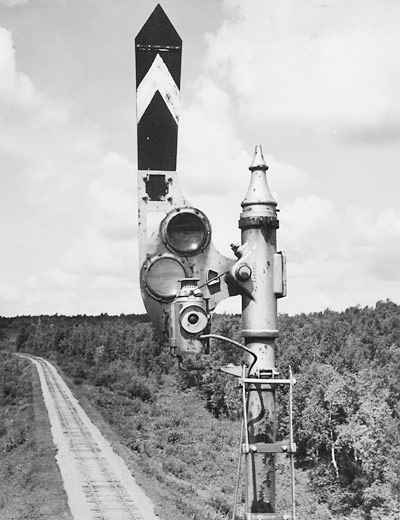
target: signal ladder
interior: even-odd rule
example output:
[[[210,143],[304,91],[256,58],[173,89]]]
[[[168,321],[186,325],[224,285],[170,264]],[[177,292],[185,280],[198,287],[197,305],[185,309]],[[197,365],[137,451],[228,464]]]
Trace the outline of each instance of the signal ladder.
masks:
[[[232,519],[236,520],[236,514],[240,482],[241,460],[243,455],[246,460],[246,468],[251,464],[251,456],[255,454],[268,454],[272,455],[280,453],[288,454],[290,461],[291,501],[290,514],[274,513],[254,513],[248,512],[252,506],[248,503],[248,493],[246,493],[245,516],[246,520],[296,520],[294,455],[296,451],[296,445],[293,439],[293,388],[296,381],[293,377],[291,369],[289,367],[289,378],[285,379],[273,377],[277,375],[274,371],[269,371],[257,377],[247,377],[248,370],[246,366],[239,367],[229,366],[220,369],[227,374],[239,377],[242,390],[243,419],[241,435],[241,451],[239,463]],[[288,405],[289,419],[289,439],[284,441],[278,441],[270,443],[264,443],[260,442],[254,443],[249,442],[247,411],[247,397],[249,390],[252,386],[260,386],[267,385],[273,386],[284,385],[288,385],[289,389],[289,401]],[[244,443],[243,440],[243,431],[244,433]]]

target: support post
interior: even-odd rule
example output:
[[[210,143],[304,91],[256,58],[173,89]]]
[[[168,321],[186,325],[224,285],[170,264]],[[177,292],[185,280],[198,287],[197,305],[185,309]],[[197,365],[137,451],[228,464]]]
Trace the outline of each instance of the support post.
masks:
[[[242,206],[239,224],[241,231],[240,259],[236,269],[237,278],[242,280],[246,289],[242,294],[242,333],[246,346],[257,356],[257,360],[249,359],[251,367],[248,377],[263,377],[272,378],[276,375],[275,364],[275,339],[278,335],[277,324],[277,297],[274,291],[274,256],[276,252],[276,230],[278,226],[276,203],[269,189],[266,177],[267,166],[262,153],[261,146],[257,146],[252,164],[249,168],[251,172],[250,185]],[[247,489],[246,518],[252,518],[251,514],[275,513],[275,453],[260,453],[250,450],[246,455]],[[276,442],[277,424],[277,414],[275,385],[261,384],[247,384],[247,407],[248,441],[251,446],[260,443],[272,443]]]

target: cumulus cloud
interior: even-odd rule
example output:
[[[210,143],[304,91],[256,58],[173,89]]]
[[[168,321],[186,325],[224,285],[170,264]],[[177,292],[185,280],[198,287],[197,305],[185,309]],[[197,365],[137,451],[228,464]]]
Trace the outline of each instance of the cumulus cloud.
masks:
[[[248,182],[248,167],[252,158],[252,150],[246,148],[240,136],[235,115],[237,107],[234,101],[228,92],[211,79],[201,76],[194,86],[195,94],[190,105],[185,108],[181,131],[182,149],[182,183],[186,191],[198,195],[225,195],[229,192],[243,194]],[[272,155],[265,152],[265,159],[269,167],[269,176],[273,177],[273,189],[279,192],[295,191],[299,186],[304,184],[307,177],[307,173],[292,165],[284,163]]]
[[[227,20],[215,34],[209,36],[208,69],[213,73],[239,97],[241,113],[256,120],[264,116],[265,120],[306,126],[313,124],[315,129],[362,132],[364,128],[384,127],[389,113],[394,121],[400,121],[400,74],[394,49],[400,45],[400,39],[396,22],[400,15],[400,5],[394,2],[377,0],[328,2],[323,5],[318,1],[303,0],[274,2],[269,0],[238,1],[225,0]]]
[[[342,137],[344,141],[352,145],[374,145],[379,147],[383,146],[396,144],[400,138],[400,120],[396,120],[392,115],[388,115],[384,117],[374,125],[355,126],[343,133]]]
[[[89,185],[89,193],[91,200],[91,221],[105,238],[115,241],[120,241],[131,240],[135,238],[137,232],[136,211],[136,177],[134,173],[135,169],[133,165],[124,157],[116,153],[109,153],[104,156],[100,169]]]
[[[249,158],[236,132],[232,115],[234,108],[230,96],[213,81],[201,76],[194,86],[195,94],[191,104],[184,111],[181,130],[182,148],[182,184],[188,195],[195,194],[208,194],[219,195],[224,194],[235,189],[237,179],[242,176],[242,172],[246,169]]]
[[[308,258],[318,256],[320,261],[325,261],[333,245],[332,229],[337,223],[337,213],[331,201],[312,194],[297,198],[285,207],[285,211],[280,215],[281,226],[284,231],[281,241],[288,250],[292,261],[297,262],[303,262]],[[338,245],[336,239],[335,242],[335,249]],[[337,239],[340,239],[340,234],[338,234]]]
[[[186,152],[191,154],[191,175],[200,175],[215,162],[218,178],[204,175],[201,181],[190,179],[195,197],[201,200],[214,224],[216,244],[228,255],[239,212],[239,202],[244,194],[248,180],[247,166],[250,160],[243,129],[267,127],[283,135],[293,126],[301,127],[306,131],[335,136],[339,144],[390,145],[397,140],[400,120],[400,75],[394,50],[400,43],[395,21],[400,14],[400,7],[393,2],[359,1],[326,3],[326,8],[321,7],[321,2],[284,0],[283,2],[225,0],[226,20],[214,34],[209,35],[203,75],[208,79],[198,84],[193,106],[188,108],[190,121]],[[267,176],[281,208],[278,244],[288,255],[289,297],[280,302],[281,311],[300,312],[329,307],[339,309],[351,304],[372,303],[383,296],[398,299],[400,287],[396,267],[400,259],[400,244],[397,228],[399,213],[392,209],[377,211],[363,206],[362,201],[351,208],[315,191],[317,184],[310,181],[311,174],[266,153],[267,163],[271,166]],[[225,302],[219,307],[223,310],[239,310],[238,303]],[[212,196],[207,191],[207,180],[212,181]],[[343,152],[336,148],[330,150],[336,154]]]
[[[327,307],[341,309],[348,305],[371,304],[382,298],[391,298],[397,301],[400,288],[400,276],[398,268],[400,257],[400,212],[393,208],[386,208],[380,211],[363,207],[344,208],[314,196],[296,199],[281,218],[283,232],[280,241],[288,255],[289,283],[290,298],[282,304],[282,309],[292,312],[308,311]]]
[[[8,198],[1,204],[8,220],[1,219],[0,226],[3,238],[8,244],[7,250],[2,256],[0,313],[25,312],[100,312],[109,309],[119,313],[142,309],[138,298],[136,252],[136,178],[133,165],[124,156],[109,149],[100,130],[85,120],[63,100],[53,99],[37,88],[31,78],[18,70],[11,32],[0,28],[0,164],[2,168],[2,188],[7,190]]]
[[[231,255],[229,244],[240,239],[237,223],[250,176],[251,148],[248,137],[267,124],[278,135],[283,128],[298,125],[315,130],[336,131],[341,140],[362,144],[392,143],[397,139],[398,105],[398,67],[390,46],[395,44],[397,32],[394,21],[398,9],[394,2],[384,2],[386,9],[380,9],[375,0],[327,2],[327,8],[318,7],[319,2],[301,0],[280,2],[225,0],[226,20],[213,35],[209,35],[204,62],[199,64],[199,76],[185,88],[189,93],[184,106],[180,136],[181,185],[187,198],[210,217],[215,245],[226,255]],[[83,313],[140,311],[136,232],[136,176],[133,161],[112,149],[103,132],[66,101],[54,99],[35,86],[35,82],[17,68],[11,33],[0,29],[0,162],[3,184],[10,195],[2,206],[11,225],[0,219],[1,234],[8,245],[1,258],[0,287],[0,313],[38,312]],[[281,311],[300,312],[330,307],[342,308],[349,304],[372,303],[382,297],[396,297],[400,288],[397,266],[400,259],[400,214],[397,209],[375,210],[358,203],[351,210],[319,188],[312,174],[276,153],[265,150],[269,181],[280,208],[279,246],[288,254],[289,297],[280,302]],[[239,310],[230,301],[219,309]]]
[[[278,249],[283,250],[288,258],[288,296],[279,302],[280,312],[296,313],[313,311],[326,308],[341,309],[348,305],[355,305],[361,302],[373,304],[377,299],[377,286],[376,275],[373,271],[372,265],[379,252],[373,250],[371,237],[364,237],[356,243],[355,237],[359,235],[359,225],[368,226],[370,215],[360,213],[356,224],[349,210],[344,210],[329,200],[313,194],[306,194],[292,199],[279,214],[280,226],[278,237]],[[219,310],[240,312],[240,301],[228,301],[219,306]],[[364,257],[368,246],[368,262]]]
[[[237,107],[230,93],[212,79],[202,74],[192,86],[194,93],[190,103],[185,107],[180,133],[182,146],[181,153],[180,183],[186,196],[191,203],[206,212],[210,219],[213,227],[213,239],[218,248],[226,255],[231,255],[229,244],[238,240],[239,233],[236,225],[241,211],[240,203],[245,196],[250,178],[248,167],[251,162],[253,150],[247,147],[241,138],[235,115]],[[302,190],[308,179],[307,173],[291,164],[287,164],[269,153],[265,153],[265,159],[269,167],[268,178],[273,193],[280,200],[290,200],[298,190]],[[223,207],[224,218],[220,219]]]
[[[363,209],[357,208],[351,212],[352,223],[354,223],[352,231],[353,235],[353,242],[360,251],[360,260],[365,267],[378,281],[391,282],[400,284],[400,272],[398,267],[400,262],[400,210],[392,208],[386,208],[379,212],[376,212],[370,209]]]
[[[29,3],[31,1],[29,0],[0,0],[0,6],[11,7],[15,7],[25,5]]]

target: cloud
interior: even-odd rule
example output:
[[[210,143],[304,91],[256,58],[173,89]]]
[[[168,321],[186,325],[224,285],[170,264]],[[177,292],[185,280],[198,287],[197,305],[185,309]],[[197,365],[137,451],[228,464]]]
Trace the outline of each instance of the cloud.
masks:
[[[182,143],[182,173],[181,181],[184,191],[189,195],[194,194],[198,195],[207,194],[217,195],[226,194],[234,190],[237,185],[237,180],[241,178],[246,170],[249,158],[240,141],[236,132],[232,115],[234,108],[230,96],[213,81],[205,77],[201,76],[192,87],[195,93],[191,103],[184,110],[184,115],[180,132]]]
[[[250,177],[249,168],[253,135],[259,131],[269,139],[266,126],[277,142],[293,126],[300,125],[313,131],[336,131],[340,140],[362,144],[394,142],[397,138],[398,104],[397,62],[389,50],[396,37],[394,23],[396,7],[387,2],[388,15],[373,2],[365,0],[362,10],[358,1],[329,3],[326,9],[316,8],[317,2],[251,2],[225,1],[227,19],[213,35],[209,35],[205,62],[199,65],[199,76],[185,88],[187,92],[180,131],[181,186],[188,199],[211,218],[214,244],[225,254],[231,256],[229,243],[241,240],[237,223]],[[0,218],[0,231],[7,246],[1,256],[0,285],[0,313],[43,312],[75,313],[128,312],[143,310],[139,294],[136,231],[136,172],[132,159],[112,149],[110,137],[87,118],[86,111],[64,99],[56,99],[37,87],[36,82],[18,69],[11,33],[3,28],[0,33],[0,166],[2,170],[2,188],[8,192],[1,209],[8,219]],[[398,296],[400,280],[396,267],[400,259],[400,215],[396,208],[379,211],[359,204],[351,210],[337,199],[338,191],[329,195],[313,177],[312,172],[296,166],[296,153],[281,156],[277,145],[271,154],[265,149],[269,182],[281,210],[278,244],[288,254],[289,298],[280,301],[281,311],[297,312],[362,303],[374,303],[378,298]],[[301,153],[318,156],[320,141],[316,140]]]
[[[238,240],[237,223],[241,209],[240,204],[244,197],[250,180],[250,174],[248,167],[251,162],[253,150],[243,143],[235,116],[237,107],[229,93],[211,78],[201,75],[191,87],[194,94],[183,111],[182,126],[180,133],[182,154],[179,181],[185,195],[192,204],[205,212],[210,219],[213,230],[213,240],[218,249],[226,255],[231,256],[230,243]],[[265,159],[269,167],[268,180],[272,190],[278,201],[289,201],[308,183],[308,174],[295,166],[284,162],[271,154],[265,153]],[[224,218],[220,218],[222,209]]]
[[[296,200],[282,215],[281,222],[282,233],[280,241],[288,255],[289,297],[281,307],[292,312],[306,312],[314,309],[327,307],[341,309],[349,305],[372,304],[379,299],[385,298],[398,299],[400,288],[400,275],[398,267],[400,260],[400,212],[393,208],[386,208],[379,212],[372,209],[359,207],[345,208],[335,205],[330,201],[312,196]]]
[[[356,123],[364,132],[367,127],[376,129],[374,121],[385,107],[384,103],[370,114],[371,105],[364,107],[365,99],[354,106],[352,96],[375,96],[380,99],[379,88],[365,94],[360,83],[361,93],[357,94],[350,89],[348,104],[353,106],[342,106],[341,97],[348,87],[350,79],[338,80],[340,85],[331,85],[331,100],[325,99],[312,102],[311,97],[317,96],[318,86],[301,101],[298,96],[293,102],[276,104],[275,91],[271,94],[269,82],[277,92],[287,78],[259,69],[258,58],[253,56],[254,64],[245,53],[254,51],[252,40],[242,26],[254,21],[254,13],[246,10],[247,3],[236,4],[236,19],[225,24],[209,41],[207,69],[192,87],[194,92],[190,104],[185,108],[181,134],[183,141],[183,165],[181,178],[185,194],[210,217],[213,229],[213,240],[219,250],[227,255],[231,255],[229,243],[240,240],[237,225],[241,201],[246,191],[250,176],[248,171],[251,155],[244,142],[238,118],[247,126],[251,120],[275,117],[277,121],[301,121],[305,124],[325,124],[332,128],[341,125],[341,138],[354,130]],[[268,180],[281,209],[278,244],[288,254],[289,298],[280,302],[281,310],[293,313],[329,307],[340,309],[348,305],[364,302],[372,304],[382,296],[395,298],[399,287],[380,283],[391,278],[400,252],[400,241],[395,236],[386,252],[389,258],[385,266],[381,258],[383,248],[375,245],[390,237],[392,227],[380,225],[379,233],[371,234],[378,222],[386,221],[385,213],[376,214],[357,205],[351,209],[311,191],[310,174],[266,152],[265,157],[269,167]],[[340,42],[340,34],[331,34],[327,27],[323,42],[311,43],[315,48],[322,45],[325,53],[345,53],[346,42]],[[240,301],[226,301],[219,306],[219,310],[240,311]],[[321,64],[316,74],[320,86],[326,79],[328,65]],[[256,44],[263,48],[266,39],[256,36]],[[275,66],[280,57],[276,54],[270,61]],[[296,82],[293,76],[293,83],[284,88],[294,90]],[[232,79],[235,72],[240,76],[237,83]],[[352,56],[347,64],[336,64],[350,67]],[[361,43],[362,35],[356,34]]]
[[[355,126],[343,134],[343,141],[353,145],[372,145],[379,146],[396,144],[400,139],[400,120],[396,120],[391,116],[387,116],[380,121],[375,125]]]
[[[31,1],[29,0],[0,0],[0,6],[11,7],[16,7],[28,4]]]
[[[360,251],[360,260],[366,268],[378,281],[400,283],[400,271],[398,267],[400,264],[400,210],[392,208],[386,208],[379,212],[375,212],[371,210],[361,209],[356,208],[352,213],[351,217],[354,224],[353,233],[353,242]]]
[[[20,296],[21,296],[18,290],[13,284],[7,283],[7,281],[1,281],[0,284],[0,303],[3,302],[3,304],[15,303],[19,301]]]
[[[280,214],[280,223],[281,227],[284,231],[281,241],[287,249],[292,261],[297,262],[303,262],[308,258],[317,256],[322,261],[326,261],[325,257],[329,256],[329,252],[332,248],[332,236],[331,231],[336,222],[336,212],[332,202],[312,194],[297,198],[287,206]]]
[[[326,8],[321,8],[321,2],[306,0],[274,2],[270,0],[237,1],[227,0],[225,4],[227,19],[218,31],[208,37],[207,70],[236,95],[238,109],[244,117],[289,125],[294,124],[306,127],[313,125],[314,131],[343,131],[379,128],[389,113],[396,125],[400,122],[400,74],[394,49],[400,46],[400,38],[395,21],[400,17],[400,5],[394,2],[376,0],[326,3]],[[380,132],[369,133],[371,139]]]
[[[89,194],[91,198],[91,214],[92,223],[104,237],[114,241],[120,241],[136,239],[137,231],[136,178],[134,166],[124,157],[116,153],[109,153],[104,156],[101,169],[98,174],[91,182],[89,186]]]
[[[137,279],[136,214],[136,177],[134,167],[126,157],[110,149],[101,130],[86,120],[77,109],[64,100],[51,98],[36,87],[33,80],[18,70],[11,32],[0,28],[0,164],[2,168],[2,189],[8,193],[1,207],[7,217],[0,220],[0,231],[7,246],[1,260],[0,286],[3,290],[0,302],[0,313],[77,312],[100,312],[104,311],[125,312],[141,309]]]
[[[309,312],[326,308],[341,310],[350,305],[366,304],[373,305],[377,300],[387,298],[398,301],[400,290],[400,210],[393,208],[385,208],[380,211],[359,206],[346,207],[314,194],[298,196],[284,207],[279,215],[280,227],[278,234],[278,248],[284,251],[287,256],[288,276],[288,297],[279,301],[280,312],[296,313]],[[228,300],[219,305],[218,311],[240,312],[240,300],[232,301]]]
[[[400,124],[400,74],[393,49],[400,45],[400,38],[394,21],[400,13],[400,7],[391,2],[360,1],[329,3],[326,9],[318,7],[321,2],[274,2],[257,0],[251,2],[225,1],[226,20],[214,34],[209,35],[202,81],[196,83],[193,104],[185,113],[190,119],[185,152],[190,157],[190,173],[184,172],[195,197],[211,217],[217,247],[229,255],[228,243],[238,239],[236,224],[248,180],[247,167],[251,158],[245,143],[246,130],[254,133],[254,128],[285,134],[294,125],[306,131],[336,136],[337,144],[389,145],[397,141]],[[280,301],[280,310],[288,312],[306,312],[327,307],[341,309],[348,305],[371,304],[381,298],[398,299],[400,284],[398,266],[400,258],[399,211],[392,209],[378,210],[363,206],[362,200],[351,208],[345,205],[341,197],[334,201],[320,186],[308,172],[266,154],[269,181],[281,209],[278,244],[288,255],[289,297]],[[240,302],[225,301],[218,310],[240,310]],[[316,138],[312,146],[319,146]]]

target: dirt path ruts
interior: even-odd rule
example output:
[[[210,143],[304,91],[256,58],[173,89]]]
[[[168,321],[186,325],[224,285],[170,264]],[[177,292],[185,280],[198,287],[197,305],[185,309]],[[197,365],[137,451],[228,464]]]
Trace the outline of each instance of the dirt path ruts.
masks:
[[[45,403],[48,411],[54,443],[57,449],[57,462],[59,466],[72,515],[75,520],[157,520],[152,504],[131,475],[125,463],[113,450],[111,446],[92,422],[73,395],[53,365],[47,361],[38,357],[23,355],[34,363],[38,371]]]

